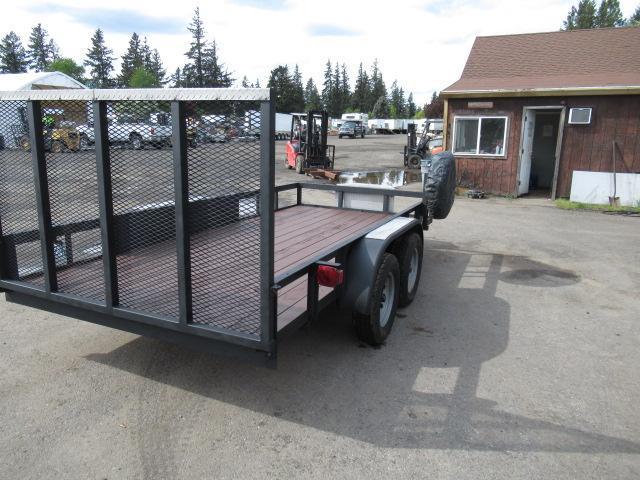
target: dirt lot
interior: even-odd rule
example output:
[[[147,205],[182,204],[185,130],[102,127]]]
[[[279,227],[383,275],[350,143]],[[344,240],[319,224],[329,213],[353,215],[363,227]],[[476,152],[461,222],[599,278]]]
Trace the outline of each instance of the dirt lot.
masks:
[[[639,352],[640,222],[638,218],[559,210],[542,200],[457,200],[450,217],[426,232],[423,280],[416,301],[401,312],[386,346],[375,350],[357,342],[348,316],[332,309],[315,326],[292,335],[279,349],[279,370],[269,370],[199,353],[156,341],[0,301],[0,478],[130,479],[219,478],[445,478],[457,479],[576,478],[632,479],[640,477]],[[399,167],[403,136],[337,140],[336,168]],[[278,158],[278,183],[299,180],[298,174],[285,170]]]

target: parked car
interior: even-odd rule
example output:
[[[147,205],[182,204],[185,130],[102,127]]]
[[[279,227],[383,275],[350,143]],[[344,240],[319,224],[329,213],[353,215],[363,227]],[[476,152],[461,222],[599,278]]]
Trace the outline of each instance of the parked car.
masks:
[[[160,147],[171,144],[171,125],[152,124],[148,122],[143,122],[129,116],[122,116],[114,119],[109,119],[108,124],[108,136],[111,144],[120,144],[127,145],[134,149],[138,150],[148,146]],[[94,125],[92,123],[77,126],[76,129],[80,136],[80,149],[86,149],[94,143],[95,139]]]
[[[340,126],[338,134],[339,138],[346,136],[353,138],[360,136],[360,138],[365,138],[365,125],[360,121],[354,121],[346,121]]]

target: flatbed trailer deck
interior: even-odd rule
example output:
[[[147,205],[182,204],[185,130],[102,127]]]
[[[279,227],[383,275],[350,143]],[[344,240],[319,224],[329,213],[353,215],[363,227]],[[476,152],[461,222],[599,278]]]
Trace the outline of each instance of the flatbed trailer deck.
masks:
[[[421,262],[422,230],[430,219],[421,193],[337,185],[297,183],[274,186],[273,104],[269,89],[178,89],[174,90],[15,92],[0,93],[0,127],[7,119],[6,111],[21,105],[27,113],[32,148],[28,153],[9,143],[0,153],[0,234],[0,287],[8,300],[119,329],[152,336],[212,352],[254,357],[275,363],[278,342],[289,331],[317,318],[320,311],[334,301],[366,317],[370,313],[373,284],[381,263],[409,234],[419,236]],[[131,151],[110,144],[106,124],[109,109],[134,110],[143,108],[164,109],[172,113],[172,146],[164,150]],[[243,115],[245,109],[260,115],[261,140],[251,143],[192,148],[186,138],[185,117],[223,109]],[[44,152],[41,121],[43,109],[52,104],[80,115],[90,112],[95,125],[96,149],[88,152]],[[303,194],[310,189],[331,191],[336,203],[332,206],[303,203]],[[333,283],[318,279],[324,267],[341,279]],[[412,201],[402,208],[392,209],[394,197],[408,197]],[[280,207],[280,196],[295,193],[293,204]],[[401,278],[395,272],[381,291],[388,291]],[[386,304],[393,315],[398,302]]]

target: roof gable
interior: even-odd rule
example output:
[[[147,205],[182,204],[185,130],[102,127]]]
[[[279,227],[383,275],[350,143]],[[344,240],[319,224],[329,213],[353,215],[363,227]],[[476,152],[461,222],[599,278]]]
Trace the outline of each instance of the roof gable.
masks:
[[[627,27],[513,35],[486,37],[477,37],[471,50],[460,80],[443,90],[444,95],[467,92],[545,90],[562,89],[609,89],[631,87],[640,87],[640,27]]]

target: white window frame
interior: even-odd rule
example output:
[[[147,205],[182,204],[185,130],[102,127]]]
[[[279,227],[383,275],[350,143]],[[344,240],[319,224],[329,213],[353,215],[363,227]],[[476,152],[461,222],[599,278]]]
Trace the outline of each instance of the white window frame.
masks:
[[[454,155],[458,155],[479,156],[483,157],[487,156],[492,157],[502,158],[506,157],[507,148],[508,118],[507,116],[472,115],[468,116],[464,115],[459,116],[455,115],[454,118],[453,130],[451,147]],[[480,137],[482,121],[484,119],[505,119],[505,124],[504,135],[502,144],[503,146],[503,154],[498,154],[480,153],[480,143],[481,137]],[[464,120],[478,120],[478,129],[477,136],[476,153],[462,152],[455,152],[456,140],[457,122],[459,119]]]

